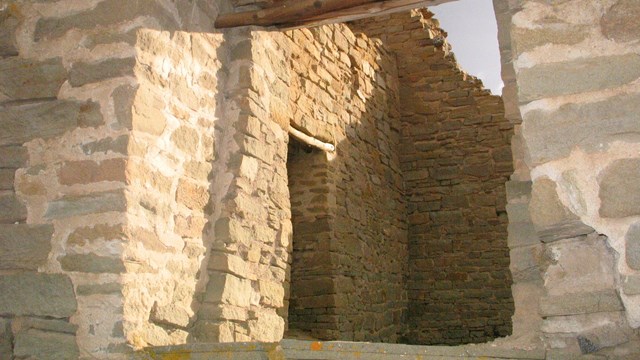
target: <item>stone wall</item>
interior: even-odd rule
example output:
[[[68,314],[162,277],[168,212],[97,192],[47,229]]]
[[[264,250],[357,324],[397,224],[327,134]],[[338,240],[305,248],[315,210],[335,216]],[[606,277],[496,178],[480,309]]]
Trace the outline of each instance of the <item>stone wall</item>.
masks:
[[[638,89],[640,51],[636,18],[640,11],[637,2],[628,0],[594,1],[571,0],[559,2],[526,1],[517,5],[497,0],[495,6],[499,22],[507,109],[519,109],[520,114],[507,110],[508,117],[516,125],[513,151],[516,171],[508,186],[510,229],[509,237],[516,304],[513,332],[523,337],[538,337],[538,328],[552,356],[595,353],[617,357],[628,356],[638,349],[638,305],[635,225],[640,214],[636,205],[639,148]]]
[[[512,172],[510,144],[512,126],[504,117],[504,108],[500,97],[490,95],[481,82],[459,69],[444,33],[427,10],[356,21],[352,26],[372,37],[379,38],[398,55],[398,69],[401,93],[402,129],[400,155],[408,204],[409,278],[407,285],[409,308],[405,342],[422,344],[455,344],[485,341],[510,334],[513,305],[510,288],[509,257],[507,246],[507,228],[505,182]]]
[[[208,161],[206,147],[212,148],[210,131],[198,130],[203,139],[196,153],[184,157],[185,138],[180,139],[181,125],[208,126],[182,98],[167,99],[153,80],[167,80],[176,70],[171,63],[146,63],[152,56],[141,55],[152,44],[154,29],[195,31],[209,28],[218,10],[209,4],[178,1],[170,5],[152,1],[101,1],[23,2],[11,1],[0,4],[0,116],[2,165],[0,171],[0,218],[2,222],[0,293],[0,357],[36,358],[121,357],[134,346],[184,341],[184,332],[175,331],[176,322],[165,317],[167,303],[175,301],[177,309],[188,313],[203,234],[196,234],[200,218],[179,218],[185,212],[170,203],[189,186],[181,186],[189,176],[208,184],[198,163]],[[164,33],[156,37],[166,40],[162,46],[191,37]],[[144,79],[151,72],[167,78]],[[160,330],[148,320],[152,322],[170,328]],[[192,61],[193,57],[185,56],[181,61]]]
[[[405,261],[407,252],[403,183],[397,151],[399,138],[398,88],[395,58],[377,42],[362,36],[355,36],[346,25],[332,25],[309,30],[298,30],[286,33],[291,42],[291,66],[296,77],[291,79],[292,125],[319,138],[336,144],[336,152],[328,157],[328,184],[331,191],[327,198],[330,217],[331,238],[322,252],[331,266],[329,274],[331,282],[323,286],[310,282],[303,291],[315,290],[308,302],[320,304],[325,303],[324,317],[331,325],[326,329],[311,329],[314,336],[329,339],[396,342],[406,309],[404,282],[407,266]],[[392,259],[387,254],[396,254]]]

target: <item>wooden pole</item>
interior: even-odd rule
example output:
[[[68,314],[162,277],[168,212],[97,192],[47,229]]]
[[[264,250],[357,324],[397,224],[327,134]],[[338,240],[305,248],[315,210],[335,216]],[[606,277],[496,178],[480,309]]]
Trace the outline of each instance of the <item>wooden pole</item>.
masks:
[[[335,147],[333,144],[325,143],[296,129],[290,125],[288,130],[289,134],[308,145],[315,147],[327,152],[335,152]]]
[[[271,26],[296,22],[306,18],[338,10],[381,1],[382,0],[293,0],[281,3],[280,5],[260,10],[225,14],[219,16],[216,20],[214,26],[217,28],[225,28],[250,25],[267,26]]]

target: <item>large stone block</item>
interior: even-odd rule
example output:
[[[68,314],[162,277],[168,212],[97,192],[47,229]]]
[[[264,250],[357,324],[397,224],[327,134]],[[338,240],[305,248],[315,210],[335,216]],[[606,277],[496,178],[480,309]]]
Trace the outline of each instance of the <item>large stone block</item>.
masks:
[[[13,339],[10,320],[8,319],[0,318],[0,359],[13,359],[13,347],[12,343]]]
[[[5,224],[10,223],[21,222],[26,220],[27,214],[27,210],[25,205],[18,199],[14,193],[9,193],[7,194],[0,195],[0,224],[5,223]]]
[[[640,159],[621,159],[613,162],[602,171],[599,175],[600,190],[599,195],[601,202],[600,211],[599,209],[600,216],[607,218],[619,218],[640,215],[640,181],[636,181],[640,175]]]
[[[86,63],[82,62],[78,63],[74,63],[69,73],[69,83],[74,87],[78,87],[86,84],[100,81],[112,78],[124,76],[132,76],[134,71],[134,67],[136,63],[136,59],[132,57],[128,58],[116,58],[108,59],[95,63]]]
[[[578,147],[588,152],[602,151],[602,145],[618,140],[623,141],[640,141],[640,122],[637,115],[640,111],[640,94],[630,94],[617,96],[601,101],[582,104],[574,103],[564,105],[554,111],[538,110],[530,111],[524,114],[523,134],[528,151],[529,161],[533,165],[568,156],[573,149]]]
[[[103,181],[114,181],[125,182],[125,169],[126,163],[125,159],[120,158],[104,160],[98,163],[94,161],[85,160],[79,161],[70,161],[63,164],[59,171],[59,182],[63,185],[86,184]]]
[[[631,268],[635,270],[640,270],[640,221],[631,225],[625,237],[626,248],[625,249],[626,259],[627,265]]]
[[[570,238],[591,233],[595,230],[592,228],[582,223],[579,218],[563,205],[558,196],[555,182],[547,178],[540,178],[535,180],[532,187],[531,198],[529,205],[529,210],[532,222],[542,242],[547,242]]]
[[[0,315],[25,316],[35,316],[59,318],[66,318],[76,313],[77,305],[72,283],[67,275],[59,274],[29,273],[23,273],[0,276]]]
[[[520,70],[518,77],[519,97],[520,102],[528,102],[539,99],[606,89],[617,87],[631,82],[640,77],[640,54],[626,54],[582,59],[564,62],[542,64]]]
[[[161,25],[161,29],[168,30],[175,27],[177,23],[165,8],[156,4],[154,0],[106,0],[100,2],[94,7],[88,11],[77,12],[72,15],[64,17],[46,17],[39,19],[36,25],[34,36],[35,40],[38,41],[62,36],[68,31],[72,29],[78,29],[83,30],[118,24],[132,20],[137,17],[144,16],[149,16],[155,18]]]
[[[18,56],[18,52],[16,40],[16,33],[19,23],[20,23],[18,15],[19,13],[18,8],[15,6],[4,6],[0,11],[0,57]]]
[[[35,270],[46,261],[51,247],[51,239],[53,232],[53,225],[40,225],[12,224],[10,225],[0,225],[0,270],[18,269]]]
[[[584,40],[588,34],[588,27],[584,25],[575,25],[558,23],[553,26],[539,27],[531,29],[518,27],[512,30],[511,35],[513,39],[514,48],[516,57],[539,46],[550,44],[556,44],[569,45],[576,44]]]
[[[55,58],[40,62],[33,60],[29,60],[17,57],[11,57],[4,59],[0,59],[0,93],[4,94],[11,100],[35,99],[44,98],[56,98],[61,86],[67,78],[67,72],[62,63],[61,58]]]
[[[627,295],[640,295],[640,276],[636,275],[632,276],[625,276],[623,282],[623,292]]]
[[[91,273],[122,273],[126,271],[122,259],[103,256],[99,256],[95,254],[71,254],[60,257],[59,260],[63,270],[68,271]]]
[[[637,20],[640,16],[640,4],[635,0],[618,0],[604,15],[601,19],[600,25],[602,32],[607,38],[620,42],[626,42],[640,39],[640,24]]]
[[[60,199],[56,200],[50,202],[45,213],[45,217],[49,219],[55,219],[99,213],[108,212],[123,212],[126,208],[126,201],[123,189],[113,191],[84,195],[73,195],[65,196]]]
[[[26,148],[22,146],[0,146],[0,168],[16,169],[25,166],[28,159],[28,154]]]
[[[21,358],[63,360],[76,359],[80,356],[74,335],[54,332],[49,332],[33,329],[28,330],[18,333],[15,339],[14,355]]]
[[[622,311],[624,308],[615,289],[599,291],[585,291],[577,293],[571,293],[555,296],[546,296],[540,299],[540,315],[544,317],[551,316],[559,316],[583,314],[589,313]]]
[[[7,144],[20,145],[35,138],[49,138],[61,135],[78,127],[94,127],[103,124],[103,119],[98,103],[69,101],[46,101],[33,104],[0,106],[0,126],[3,130],[0,134],[0,145]]]
[[[240,278],[232,275],[218,272],[212,272],[210,277],[205,296],[205,302],[214,303],[222,303],[242,307],[248,307],[250,303],[251,291],[252,293],[251,283],[249,280]]]

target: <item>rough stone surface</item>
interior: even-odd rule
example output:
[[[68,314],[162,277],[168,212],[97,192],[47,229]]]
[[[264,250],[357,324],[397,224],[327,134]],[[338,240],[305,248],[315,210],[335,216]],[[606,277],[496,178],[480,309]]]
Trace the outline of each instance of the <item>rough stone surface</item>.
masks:
[[[599,90],[616,87],[630,82],[640,77],[640,54],[627,54],[625,55],[615,55],[604,57],[582,59],[566,62],[542,64],[529,68],[521,70],[518,78],[519,98],[520,102],[527,102],[543,98]],[[619,71],[619,69],[627,69],[630,71]]]
[[[640,159],[621,159],[613,162],[599,174],[600,189],[599,194],[601,204],[599,212],[601,217],[612,218],[618,218],[630,216],[640,215],[640,183],[634,180],[640,173]]]
[[[26,220],[27,214],[27,209],[23,202],[22,202],[12,193],[7,193],[3,194],[0,194],[0,224],[12,224],[18,222],[22,222]]]
[[[100,256],[93,254],[75,254],[71,255],[67,255],[59,258],[60,263],[64,271],[95,273],[121,273],[125,271],[125,268],[122,260],[110,257]]]
[[[98,163],[93,161],[84,160],[84,161],[65,162],[59,171],[59,181],[62,185],[85,184],[93,183],[103,181],[116,181],[125,182],[125,169],[126,163],[124,159],[108,159]]]
[[[116,77],[133,75],[133,68],[136,63],[135,58],[115,58],[113,59],[109,59],[96,63],[74,63],[69,73],[69,82],[72,86],[77,87],[90,83],[96,82]]]
[[[94,127],[102,124],[103,118],[99,111],[99,106],[95,103],[89,102],[83,103],[72,101],[46,101],[33,104],[0,106],[0,122],[4,131],[0,134],[0,145],[9,144],[22,144],[35,138],[52,138],[63,134],[78,127]]]
[[[18,26],[20,22],[18,14],[15,7],[12,8],[8,7],[3,7],[0,11],[0,57],[16,56],[18,53],[15,34]]]
[[[623,285],[623,290],[625,294],[630,295],[640,295],[640,276],[627,276],[624,278]]]
[[[626,245],[625,252],[626,262],[629,267],[635,270],[640,270],[640,223],[634,223],[629,229],[626,235],[625,239]]]
[[[54,219],[91,214],[96,213],[118,211],[125,211],[126,203],[123,191],[114,191],[77,196],[73,195],[65,196],[49,203],[45,216],[50,219]]]
[[[0,270],[12,270],[16,269],[35,270],[45,262],[51,249],[51,239],[53,232],[53,226],[49,225],[34,225],[19,224],[15,225],[4,225],[0,226]]]
[[[554,111],[533,110],[524,114],[523,133],[527,140],[527,144],[531,165],[539,164],[547,161],[566,157],[576,146],[590,153],[601,149],[601,144],[616,141],[640,141],[640,123],[635,115],[640,111],[640,95],[621,95],[607,100],[584,104],[567,104]],[[592,134],[600,134],[596,139]]]
[[[551,316],[560,316],[582,314],[601,312],[613,312],[623,310],[623,306],[617,293],[612,289],[607,291],[593,292],[570,293],[565,295],[543,297],[540,302],[540,315],[544,317]]]
[[[19,168],[25,165],[28,158],[27,149],[21,146],[0,146],[0,168],[4,168],[13,169]]]
[[[600,22],[600,25],[603,33],[607,38],[612,39],[618,42],[625,42],[637,40],[640,38],[640,25],[636,20],[640,15],[640,6],[635,0],[619,0],[605,13]]]
[[[41,359],[63,360],[78,358],[79,354],[78,348],[75,339],[75,335],[41,331],[33,329],[31,329],[17,334],[15,339],[14,356],[19,357]]]
[[[21,273],[17,274],[0,276],[0,315],[10,314],[16,316],[46,316],[56,318],[66,318],[76,313],[77,305],[72,284],[68,276],[60,274]]]
[[[51,59],[40,62],[29,60],[25,60],[18,57],[10,57],[5,59],[0,59],[0,93],[6,96],[11,100],[16,100],[46,98],[56,98],[62,83],[67,79],[67,73],[60,58]]]

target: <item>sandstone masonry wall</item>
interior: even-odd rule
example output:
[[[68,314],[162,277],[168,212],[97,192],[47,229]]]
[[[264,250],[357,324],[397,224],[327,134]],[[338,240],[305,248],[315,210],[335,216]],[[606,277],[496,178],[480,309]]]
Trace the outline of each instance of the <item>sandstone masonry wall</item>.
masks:
[[[322,289],[322,293],[316,293],[308,302],[317,306],[328,300],[324,316],[331,327],[311,329],[315,336],[331,339],[396,342],[406,309],[406,296],[404,288],[404,277],[407,271],[406,214],[403,196],[403,182],[397,153],[399,137],[398,86],[395,58],[380,43],[361,36],[355,36],[346,25],[334,25],[307,30],[296,30],[285,34],[291,41],[291,66],[296,77],[291,78],[292,124],[299,129],[336,144],[336,154],[329,154],[328,181],[332,194],[327,197],[332,237],[323,251],[331,267],[329,274],[332,284],[327,284],[327,290],[309,282],[303,291]],[[312,263],[317,264],[325,259],[319,258]],[[292,303],[293,309],[301,305]]]
[[[638,80],[640,76],[637,17],[640,7],[634,0],[594,1],[543,2],[526,1],[516,5],[505,1],[494,1],[499,23],[507,106],[520,112],[507,111],[509,119],[516,125],[513,152],[517,171],[508,185],[510,226],[509,243],[515,283],[513,290],[516,301],[515,333],[523,334],[539,327],[551,356],[598,353],[607,356],[622,357],[638,352],[638,304],[635,225],[638,219],[636,175],[638,171]]]
[[[170,5],[150,0],[133,1],[106,0],[100,1],[23,2],[11,1],[0,3],[0,143],[2,158],[0,173],[0,218],[3,224],[0,252],[0,358],[33,358],[122,357],[134,346],[170,343],[165,332],[137,332],[137,326],[147,321],[154,300],[158,300],[155,319],[162,310],[162,305],[173,293],[175,281],[166,273],[151,282],[147,276],[166,264],[159,262],[181,245],[178,236],[169,237],[166,228],[157,227],[160,216],[142,224],[130,221],[135,217],[132,204],[146,199],[151,211],[159,211],[157,195],[176,185],[157,173],[153,161],[145,157],[144,151],[174,151],[178,146],[172,143],[149,149],[136,147],[144,132],[157,135],[165,129],[157,125],[165,115],[145,86],[139,87],[134,70],[141,60],[135,46],[143,29],[210,29],[217,10],[209,4],[178,1]],[[192,269],[177,256],[173,265],[192,275]],[[137,88],[142,91],[135,101],[138,109],[131,112]],[[139,290],[138,281],[149,286],[149,292]]]
[[[409,279],[407,284],[409,308],[405,332],[406,342],[424,344],[456,344],[487,341],[510,333],[513,304],[510,288],[509,257],[506,244],[507,228],[505,182],[512,172],[510,142],[512,126],[505,118],[501,99],[484,90],[481,82],[460,70],[446,41],[446,36],[427,10],[356,21],[352,26],[372,37],[381,39],[389,49],[397,53],[401,98],[402,129],[400,155],[406,190],[409,233]]]

